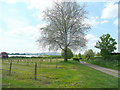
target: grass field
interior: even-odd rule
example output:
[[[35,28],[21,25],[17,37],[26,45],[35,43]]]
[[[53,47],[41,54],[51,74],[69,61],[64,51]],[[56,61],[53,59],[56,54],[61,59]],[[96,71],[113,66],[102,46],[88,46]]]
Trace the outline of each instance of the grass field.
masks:
[[[63,60],[59,59],[58,58],[56,63],[56,59],[55,59],[51,61],[49,59],[43,61],[38,59],[34,59],[33,61],[29,59],[22,59],[22,60],[18,62],[18,59],[14,60],[13,58],[12,61],[12,73],[13,74],[9,75],[9,65],[8,60],[4,61],[3,64],[3,88],[118,88],[118,78],[112,76],[96,70],[86,66],[80,64],[80,63],[70,60],[67,62],[63,62]],[[37,69],[37,80],[34,80],[34,70],[35,66],[34,64],[36,61],[38,66]]]
[[[119,60],[103,60],[102,57],[96,57],[96,58],[89,60],[83,60],[83,61],[93,64],[98,65],[104,67],[113,69],[118,70],[118,68],[120,68],[119,64],[120,66],[120,62],[117,61]]]

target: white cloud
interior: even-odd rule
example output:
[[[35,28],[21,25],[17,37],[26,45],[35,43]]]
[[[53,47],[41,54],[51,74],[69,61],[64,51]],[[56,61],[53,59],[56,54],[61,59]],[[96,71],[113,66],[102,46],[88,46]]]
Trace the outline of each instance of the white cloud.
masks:
[[[29,25],[29,20],[25,20],[27,19],[23,17],[20,18],[14,17],[6,17],[4,20],[5,23],[7,28],[9,29],[7,30],[12,30],[18,28],[24,27],[28,25]]]
[[[46,8],[47,7],[51,6],[52,2],[52,0],[46,0],[42,1],[38,0],[31,0],[27,3],[29,3],[28,8],[33,9],[33,8],[42,10]]]
[[[106,5],[102,12],[101,18],[113,18],[118,16],[118,4],[113,4],[116,2],[110,2],[107,4]]]
[[[5,35],[15,38],[20,38],[25,37],[23,38],[28,37],[25,39],[31,39],[35,41],[37,40],[40,35],[40,28],[44,26],[46,26],[46,24],[39,24],[41,25],[37,24],[36,26],[28,26],[19,28],[15,28],[6,32],[5,31]]]
[[[16,29],[20,28],[30,25],[30,20],[26,17],[28,16],[23,15],[17,8],[9,7],[11,8],[6,8],[5,11],[0,11],[0,12],[2,16],[0,19],[0,20],[5,26],[6,30],[12,30],[18,28]]]
[[[107,23],[108,21],[109,20],[105,20],[101,21],[101,24]]]
[[[46,25],[47,24],[39,24],[41,25],[32,26],[28,26],[20,28],[17,28],[13,30],[5,31],[4,32],[4,33],[0,33],[1,34],[0,37],[0,41],[2,41],[0,45],[0,49],[1,51],[12,52],[14,52],[12,51],[21,53],[26,52],[34,52],[32,53],[37,52],[42,52],[42,49],[38,49],[38,45],[37,45],[36,41],[38,38],[40,34],[40,28]],[[0,31],[1,31],[3,32],[3,31],[1,28]]]
[[[108,20],[104,20],[100,21],[100,18],[95,16],[94,16],[90,17],[90,18],[85,20],[85,23],[87,23],[93,26],[94,27],[98,26],[96,25],[104,24],[110,22]]]
[[[22,51],[22,53],[27,52],[38,52],[37,47],[36,49],[37,46],[35,42],[24,39],[13,38],[9,37],[10,38],[4,37],[1,38],[0,36],[0,40],[2,40],[2,43],[0,45],[0,51],[13,52],[17,52],[21,53]]]
[[[2,44],[0,44],[0,50],[2,51],[13,52],[11,51],[18,52],[39,52],[38,46],[36,42],[37,39],[40,35],[40,28],[46,25],[47,24],[34,25],[36,26],[31,25],[31,23],[28,18],[25,17],[21,15],[21,13],[17,10],[15,9],[17,8],[11,8],[11,7],[5,12],[9,13],[9,15],[5,15],[3,20],[5,25],[6,25],[6,30],[4,31],[4,35],[3,33],[2,35],[3,31],[4,30],[0,29],[0,41],[2,41]],[[47,0],[42,1],[40,0],[34,0],[36,1],[32,0],[4,0],[2,1],[10,4],[13,4],[21,2],[26,4],[29,9],[34,9],[38,10],[39,13],[43,11],[42,10],[49,6],[51,1]],[[41,17],[41,14],[39,14],[39,17]],[[8,46],[9,44],[9,48]],[[41,49],[40,51],[42,51]],[[36,14],[35,15],[36,17]]]
[[[88,34],[84,37],[88,40],[87,45],[87,49],[85,50],[89,49],[93,49],[93,51],[98,52],[99,50],[94,47],[96,44],[96,42],[100,39],[92,34]]]
[[[42,19],[43,11],[44,10],[47,8],[50,8],[52,5],[52,1],[54,0],[42,0],[44,1],[40,0],[2,0],[2,2],[10,3],[11,4],[15,4],[21,2],[21,3],[25,3],[26,4],[28,9],[34,9],[38,10],[38,15],[35,15],[40,19]]]
[[[52,6],[52,0],[42,0],[44,1],[38,0],[32,0],[28,2],[27,5],[29,9],[34,9],[38,10],[38,14],[36,16],[39,18],[37,19],[42,19],[43,17],[43,11],[47,8],[51,8]]]
[[[2,2],[13,4],[20,3],[24,3],[28,5],[28,8],[33,9],[33,8],[38,9],[44,9],[45,7],[49,7],[52,3],[53,0],[42,0],[44,1],[40,0],[0,0]]]
[[[4,32],[2,31],[4,30],[0,28],[0,33]]]
[[[98,37],[95,36],[91,34],[87,34],[85,37],[88,41],[91,40],[89,41],[94,41],[98,40]]]
[[[4,2],[8,3],[13,4],[20,2],[26,3],[30,1],[31,0],[0,0],[0,2]]]
[[[87,23],[93,26],[97,26],[100,22],[97,20],[100,18],[96,17],[90,17],[90,18],[85,20],[85,23]]]

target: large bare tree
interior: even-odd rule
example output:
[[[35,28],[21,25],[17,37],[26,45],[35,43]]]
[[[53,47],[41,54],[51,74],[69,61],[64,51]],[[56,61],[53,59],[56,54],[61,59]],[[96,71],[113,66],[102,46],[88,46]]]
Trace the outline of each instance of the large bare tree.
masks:
[[[72,48],[70,49],[76,50],[86,46],[86,43],[85,34],[88,29],[90,29],[90,25],[86,23],[85,22],[84,20],[86,19],[87,11],[85,9],[85,5],[80,5],[76,2],[54,2],[53,7],[51,9],[47,9],[43,12],[44,14],[44,20],[48,21],[46,26],[41,28],[42,31],[41,36],[43,36],[38,39],[39,44],[43,46],[45,49],[46,45],[50,50],[56,50],[60,49],[64,50],[65,54],[64,61],[67,61],[67,48]]]

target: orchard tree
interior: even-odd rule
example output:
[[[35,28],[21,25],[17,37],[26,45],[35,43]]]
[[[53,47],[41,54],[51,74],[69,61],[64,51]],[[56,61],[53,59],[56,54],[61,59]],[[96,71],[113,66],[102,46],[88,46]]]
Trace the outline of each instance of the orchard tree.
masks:
[[[100,56],[102,55],[98,52],[97,51],[96,56]]]
[[[80,54],[79,52],[78,57],[82,57],[81,52]]]
[[[84,54],[87,58],[89,61],[90,58],[95,56],[95,54],[92,49],[89,49],[89,50],[84,53]]]
[[[69,48],[75,50],[79,50],[80,48],[84,48],[86,45],[85,33],[90,29],[90,25],[85,22],[85,19],[87,19],[87,11],[85,9],[85,5],[80,5],[76,2],[66,2],[62,1],[64,2],[54,2],[53,7],[51,9],[47,9],[43,12],[44,16],[44,20],[45,20],[47,24],[46,26],[41,28],[41,36],[38,40],[39,44],[43,46],[44,48],[46,47],[50,49],[48,50],[56,50],[61,49],[63,50],[65,54],[64,57],[64,61],[67,61],[68,55],[67,48]]]
[[[67,58],[70,59],[73,57],[73,53],[68,47],[67,49]],[[65,57],[65,53],[64,50],[62,50],[61,55],[63,57]]]
[[[101,50],[101,54],[104,58],[105,60],[110,54],[110,53],[114,51],[115,49],[116,51],[116,46],[115,45],[117,44],[115,40],[116,39],[114,39],[109,35],[111,34],[105,34],[100,37],[100,41],[97,42],[95,47]]]

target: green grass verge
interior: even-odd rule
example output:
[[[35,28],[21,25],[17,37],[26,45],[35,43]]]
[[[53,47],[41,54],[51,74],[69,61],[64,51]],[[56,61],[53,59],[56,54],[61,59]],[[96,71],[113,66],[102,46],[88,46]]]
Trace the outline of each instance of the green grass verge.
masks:
[[[118,68],[120,68],[119,64],[120,66],[120,62],[119,62],[116,60],[104,60],[100,57],[96,58],[89,60],[85,60],[85,59],[81,61],[83,61],[93,64],[97,65],[108,68],[118,70]]]
[[[69,60],[68,62],[64,62],[59,60],[59,62],[57,62],[57,69],[56,66],[56,62],[42,62],[41,66],[40,67],[40,62],[38,62],[37,75],[37,80],[34,80],[34,64],[32,63],[28,65],[20,63],[22,64],[13,63],[12,68],[12,75],[9,76],[8,74],[9,68],[9,64],[5,62],[3,64],[3,88],[118,88],[118,78],[115,77],[102,72],[80,64],[80,63],[73,61]]]

